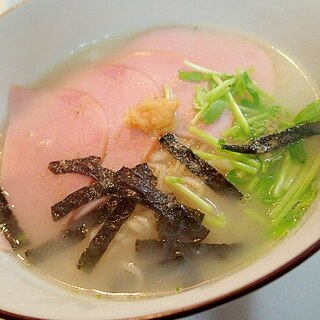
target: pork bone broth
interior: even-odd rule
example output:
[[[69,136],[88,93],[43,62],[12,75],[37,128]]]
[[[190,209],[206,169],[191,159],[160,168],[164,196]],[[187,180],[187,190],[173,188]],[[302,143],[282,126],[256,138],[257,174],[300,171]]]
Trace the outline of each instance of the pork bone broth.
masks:
[[[316,138],[309,137],[318,133],[317,101],[302,109],[316,98],[315,91],[304,73],[282,53],[261,42],[236,34],[189,28],[165,28],[152,30],[120,41],[108,40],[100,44],[96,43],[74,54],[30,89],[12,87],[10,102],[10,114],[3,153],[1,184],[4,190],[0,220],[2,233],[22,259],[43,275],[70,286],[109,295],[149,295],[176,292],[209,281],[214,281],[249,264],[295,227],[316,196],[318,164]],[[267,153],[251,149],[250,140],[254,146],[262,144]],[[233,148],[250,150],[251,154],[233,152]],[[281,139],[268,136],[280,132]]]

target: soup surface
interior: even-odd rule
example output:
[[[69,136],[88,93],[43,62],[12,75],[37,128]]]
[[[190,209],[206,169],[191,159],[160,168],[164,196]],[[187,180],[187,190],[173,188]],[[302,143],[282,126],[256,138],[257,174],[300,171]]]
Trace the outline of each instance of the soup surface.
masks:
[[[315,90],[306,75],[280,51],[260,41],[241,35],[199,28],[161,28],[118,40],[111,39],[82,47],[30,88],[12,87],[10,98],[9,119],[3,152],[1,182],[3,192],[22,232],[16,242],[25,243],[25,247],[15,249],[19,256],[37,272],[64,284],[101,295],[150,295],[177,292],[208,281],[215,281],[249,264],[260,256],[296,225],[317,194],[317,165],[309,169],[315,174],[306,182],[298,175],[316,162],[319,148],[314,137],[298,141],[263,155],[242,155],[220,150],[223,144],[240,144],[290,128],[297,124],[294,117],[303,107],[317,98]],[[162,214],[163,206],[181,206],[192,215],[191,219],[206,235],[200,239],[187,235],[174,237],[175,228],[167,230],[166,213]],[[64,174],[47,167],[53,161],[90,157],[99,157],[99,164],[93,159],[91,170],[78,167]],[[197,164],[205,162],[219,171],[219,181],[213,189],[191,164],[186,155],[189,151],[197,156]],[[146,162],[153,177],[144,172],[130,182],[117,174],[122,167],[132,168]],[[170,151],[168,131],[174,133],[178,143],[188,148],[183,160]],[[101,174],[126,184],[125,191],[101,185]],[[70,213],[63,211],[61,201],[80,188],[75,198],[66,198]],[[232,189],[231,195],[218,189],[223,183]],[[4,250],[8,245],[2,237],[0,243]],[[304,182],[304,191],[293,189]],[[97,207],[112,203],[112,209]],[[2,231],[6,235],[8,225],[3,223]],[[100,165],[113,171],[101,172]],[[181,226],[187,218],[181,215]],[[179,216],[169,218],[175,223]],[[159,144],[159,138],[164,135],[165,139]],[[288,212],[297,212],[288,218]]]

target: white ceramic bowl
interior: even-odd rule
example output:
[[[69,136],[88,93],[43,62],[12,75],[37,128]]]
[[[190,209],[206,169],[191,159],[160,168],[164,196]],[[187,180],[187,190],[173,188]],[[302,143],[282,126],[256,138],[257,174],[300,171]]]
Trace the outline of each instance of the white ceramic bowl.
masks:
[[[9,84],[27,85],[44,73],[52,66],[60,61],[81,44],[101,39],[107,35],[120,35],[153,27],[171,25],[197,25],[239,30],[255,35],[278,46],[306,69],[316,85],[320,86],[320,66],[319,62],[320,50],[320,32],[318,16],[320,5],[319,0],[270,0],[266,1],[244,0],[225,0],[221,1],[203,0],[134,0],[70,0],[66,1],[46,0],[30,0],[0,18],[0,94],[1,120],[5,119]],[[6,317],[10,316],[53,319],[116,319],[137,318],[142,319],[182,314],[207,308],[235,298],[272,280],[295,266],[320,248],[319,232],[320,212],[315,204],[313,214],[290,236],[250,266],[217,282],[204,285],[177,295],[138,301],[117,302],[92,298],[79,294],[75,294],[46,281],[23,266],[7,253],[0,252],[0,315]]]

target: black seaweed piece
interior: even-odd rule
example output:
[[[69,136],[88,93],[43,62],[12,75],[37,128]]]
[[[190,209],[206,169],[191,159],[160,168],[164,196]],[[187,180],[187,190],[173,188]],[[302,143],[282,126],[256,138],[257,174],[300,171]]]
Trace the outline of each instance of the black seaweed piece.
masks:
[[[171,223],[166,219],[161,217],[162,216],[158,216],[157,223],[157,229],[159,236],[159,238],[163,240],[168,239],[175,239],[176,235],[176,226]],[[204,216],[204,214],[198,210],[184,205],[188,211],[191,217],[198,221],[201,224],[203,220]],[[168,196],[171,202],[177,202],[176,198],[172,194],[168,194]]]
[[[170,232],[160,234],[161,238],[178,238],[188,241],[199,241],[205,238],[209,232],[201,223],[203,218],[203,214],[196,210],[184,206],[176,201],[174,197],[163,193],[155,187],[156,178],[146,163],[137,166],[133,169],[123,168],[115,173],[102,167],[98,164],[91,161],[82,161],[79,159],[65,161],[58,161],[51,163],[50,168],[58,173],[65,172],[77,172],[81,174],[89,175],[97,180],[102,189],[103,195],[115,195],[124,199],[131,199],[142,204],[147,206],[164,218],[167,222],[163,224]],[[90,197],[83,196],[83,201],[76,200],[73,193],[54,206],[54,218],[58,219],[65,214],[71,209],[90,201]],[[80,163],[80,170],[68,164],[77,162]],[[85,168],[88,164],[91,168]],[[61,165],[64,169],[60,170]],[[165,231],[165,228],[160,229]]]
[[[83,240],[86,236],[89,229],[98,225],[104,222],[106,218],[119,203],[119,198],[113,197],[109,200],[107,200],[99,204],[81,217],[70,222],[68,224],[66,229],[60,233],[60,235],[57,239],[53,239],[44,243],[37,247],[29,249],[24,253],[29,263],[33,264],[37,264],[43,261],[47,258],[54,252],[65,249]]]
[[[222,149],[240,153],[251,154],[261,154],[266,153],[272,150],[280,148],[297,141],[303,139],[316,135],[320,135],[320,122],[315,122],[313,123],[309,123],[292,127],[278,133],[273,134],[256,139],[251,140],[248,144],[243,145],[239,145],[223,144]]]
[[[114,187],[113,181],[115,173],[112,171],[100,165],[101,157],[92,156],[84,158],[80,158],[69,160],[54,161],[49,164],[48,169],[55,174],[77,173],[91,177],[101,184],[102,184],[103,188],[108,189]]]
[[[201,223],[193,223],[187,220],[187,224],[185,221],[180,227],[177,222],[173,222],[166,220],[168,219],[161,217],[158,217],[156,226],[159,237],[162,240],[174,240],[178,239],[181,241],[193,241],[197,242],[202,241],[205,237],[202,230],[199,230]],[[184,233],[189,232],[191,235]]]
[[[49,164],[49,169],[55,174],[77,173],[79,174],[86,175],[96,180],[98,183],[91,186],[86,186],[77,190],[62,200],[51,207],[51,213],[54,221],[59,220],[73,210],[91,201],[106,195],[116,195],[123,198],[136,198],[136,193],[131,190],[118,186],[115,182],[116,173],[99,165],[100,157],[91,156],[86,158],[81,158],[69,160],[54,161]],[[149,179],[156,185],[156,178],[146,163],[134,167],[135,172],[141,176]]]
[[[136,175],[138,175],[143,178],[148,180],[149,181],[151,185],[155,187],[157,183],[157,178],[149,167],[147,163],[143,163],[134,167],[133,170]]]
[[[239,197],[242,196],[241,192],[226,179],[223,174],[219,172],[205,161],[193,153],[191,149],[184,145],[179,142],[174,134],[168,133],[160,138],[160,142],[161,146],[165,149],[175,158],[180,162],[185,165],[185,167],[198,177],[214,191],[222,193]]]
[[[106,195],[106,190],[102,187],[100,183],[97,183],[90,186],[86,186],[79,189],[69,195],[61,201],[55,204],[51,208],[51,212],[53,220],[56,221],[67,215],[67,214],[85,204],[91,201],[102,197]]]
[[[137,240],[135,245],[137,253],[146,256],[150,256],[154,255],[159,257],[160,255],[170,260],[181,260],[187,258],[194,257],[198,255],[205,255],[212,254],[220,256],[223,256],[226,250],[233,249],[240,246],[235,244],[230,245],[224,244],[195,243],[193,242],[169,241],[150,239],[152,240]]]
[[[56,174],[62,174],[74,172],[78,173],[87,174],[88,170],[88,166],[93,165],[97,165],[100,163],[101,159],[100,157],[94,156],[88,156],[90,157],[72,159],[70,160],[63,160],[50,162],[48,168],[49,166],[50,172],[51,171]]]
[[[136,203],[135,201],[127,199],[121,201],[111,214],[107,216],[106,221],[97,234],[92,240],[89,245],[82,254],[78,262],[78,269],[85,270],[83,271],[89,272],[93,269],[107,249],[109,245],[124,222],[129,218],[130,214],[134,211]]]
[[[114,196],[107,200],[105,200],[97,205],[92,209],[87,212],[82,216],[68,223],[67,228],[62,235],[64,238],[74,237],[72,235],[73,232],[82,227],[91,228],[96,226],[104,222],[106,218],[120,202],[120,198]]]
[[[26,238],[25,234],[19,225],[17,220],[14,215],[2,190],[0,192],[0,234],[1,232],[14,250],[19,249],[24,247],[28,244],[28,240]]]
[[[138,175],[131,169],[124,167],[118,171],[116,176],[118,184],[130,189],[131,189],[137,193],[141,200],[143,205],[145,205],[158,214],[162,220],[166,220],[165,225],[171,230],[165,236],[175,239],[179,239],[182,241],[201,241],[208,235],[209,231],[201,223],[201,216],[203,219],[203,214],[199,212],[195,217],[195,211],[194,211],[175,200],[175,198],[162,192],[155,187],[147,180]],[[163,234],[160,237],[164,236]]]
[[[54,221],[59,220],[73,210],[91,201],[99,198],[105,195],[115,194],[115,193],[124,197],[133,197],[136,195],[129,190],[117,188],[114,183],[114,178],[116,173],[114,173],[110,170],[104,168],[99,165],[100,158],[92,156],[92,157],[69,160],[56,161],[49,163],[49,168],[54,174],[77,173],[90,176],[100,182],[93,185],[84,187],[75,191],[62,200],[51,207],[51,213]],[[143,178],[149,179],[152,184],[156,186],[157,179],[152,172],[146,163],[137,165],[133,170]]]

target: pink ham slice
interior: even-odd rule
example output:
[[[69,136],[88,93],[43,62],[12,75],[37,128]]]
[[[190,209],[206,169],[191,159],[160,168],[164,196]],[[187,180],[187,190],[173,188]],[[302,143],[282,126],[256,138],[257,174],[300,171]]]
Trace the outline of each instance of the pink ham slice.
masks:
[[[37,243],[56,234],[65,222],[51,223],[50,206],[74,190],[89,183],[89,179],[73,175],[54,177],[47,169],[48,162],[58,159],[80,157],[95,154],[105,155],[104,166],[117,170],[123,165],[131,167],[144,161],[157,140],[155,137],[127,127],[122,120],[127,109],[133,107],[144,98],[158,95],[165,82],[172,87],[175,95],[182,102],[177,114],[179,124],[177,132],[183,134],[194,113],[192,105],[195,84],[180,81],[177,76],[178,70],[187,69],[183,63],[183,59],[188,59],[197,64],[223,72],[231,73],[238,67],[244,70],[254,65],[253,79],[266,91],[273,92],[274,72],[272,63],[268,55],[255,44],[236,36],[217,33],[201,32],[188,28],[164,28],[147,32],[130,42],[122,51],[123,57],[115,61],[116,65],[107,65],[81,70],[59,84],[69,90],[56,90],[52,92],[34,92],[22,89],[14,88],[11,98],[9,126],[4,151],[1,183],[9,194],[9,203],[15,205],[15,211],[21,225],[26,231],[31,241]],[[217,137],[226,127],[231,126],[232,118],[229,112],[225,112],[222,118],[212,126],[205,129]],[[109,139],[106,147],[107,135]]]
[[[116,63],[130,67],[144,73],[149,77],[160,87],[164,87],[165,84],[169,85],[172,89],[175,97],[180,101],[180,105],[176,113],[177,124],[176,133],[183,136],[190,136],[187,132],[187,128],[195,114],[193,105],[194,91],[195,84],[190,82],[182,81],[178,78],[178,71],[187,69],[183,62],[184,58],[182,55],[170,52],[160,51],[140,51],[125,56],[116,61]],[[205,127],[206,131],[217,137],[224,131],[232,125],[232,117],[230,111],[226,110],[222,116],[213,124]]]
[[[35,245],[43,241],[54,237],[67,221],[67,219],[53,223],[49,207],[80,187],[90,184],[90,179],[75,174],[56,176],[47,169],[49,161],[104,154],[108,137],[107,122],[105,115],[99,104],[87,95],[74,91],[69,90],[35,91],[15,87],[11,90],[9,123],[5,141],[2,166],[1,185],[9,194],[8,199],[9,203],[14,206],[13,210],[16,217],[31,243]]]
[[[128,108],[133,107],[145,98],[158,95],[159,89],[150,78],[140,72],[124,66],[107,65],[81,71],[73,75],[62,84],[65,87],[88,93],[91,96],[101,105],[109,120],[109,142],[105,159],[104,166],[116,170],[124,166],[132,167],[144,161],[156,143],[157,139],[149,134],[144,133],[139,130],[130,128],[124,123],[123,118]]]
[[[115,59],[115,63],[121,65],[134,69],[145,74],[155,82],[159,87],[163,87],[164,84],[167,84],[171,86],[175,86],[181,82],[178,78],[178,70],[182,70],[187,68],[183,62],[184,58],[182,54],[169,51],[137,51],[121,57],[116,60]]]
[[[191,28],[163,28],[161,29],[152,30],[137,37],[126,46],[123,50],[124,56],[115,62],[130,67],[140,71],[146,74],[154,80],[160,87],[168,83],[172,88],[176,97],[180,100],[181,105],[177,112],[178,126],[176,132],[182,135],[187,135],[186,128],[195,114],[193,108],[194,84],[178,80],[178,70],[188,70],[182,60],[187,59],[202,66],[222,72],[233,73],[238,68],[245,70],[253,66],[254,68],[253,77],[257,84],[267,91],[272,93],[275,77],[273,64],[269,56],[257,45],[242,38],[234,35],[209,32],[197,31]],[[226,110],[220,119],[213,124],[204,127],[206,131],[213,135],[218,137],[226,128],[230,127],[232,123],[232,119],[230,111]]]
[[[138,51],[168,51],[181,54],[186,59],[190,60],[195,63],[218,71],[232,73],[237,68],[244,70],[252,66],[254,67],[253,77],[259,86],[271,93],[273,89],[275,76],[272,62],[267,53],[254,43],[240,36],[230,34],[215,32],[208,32],[201,30],[195,30],[192,28],[177,27],[173,28],[162,28],[149,31],[137,37],[124,48],[124,53],[130,53]]]

